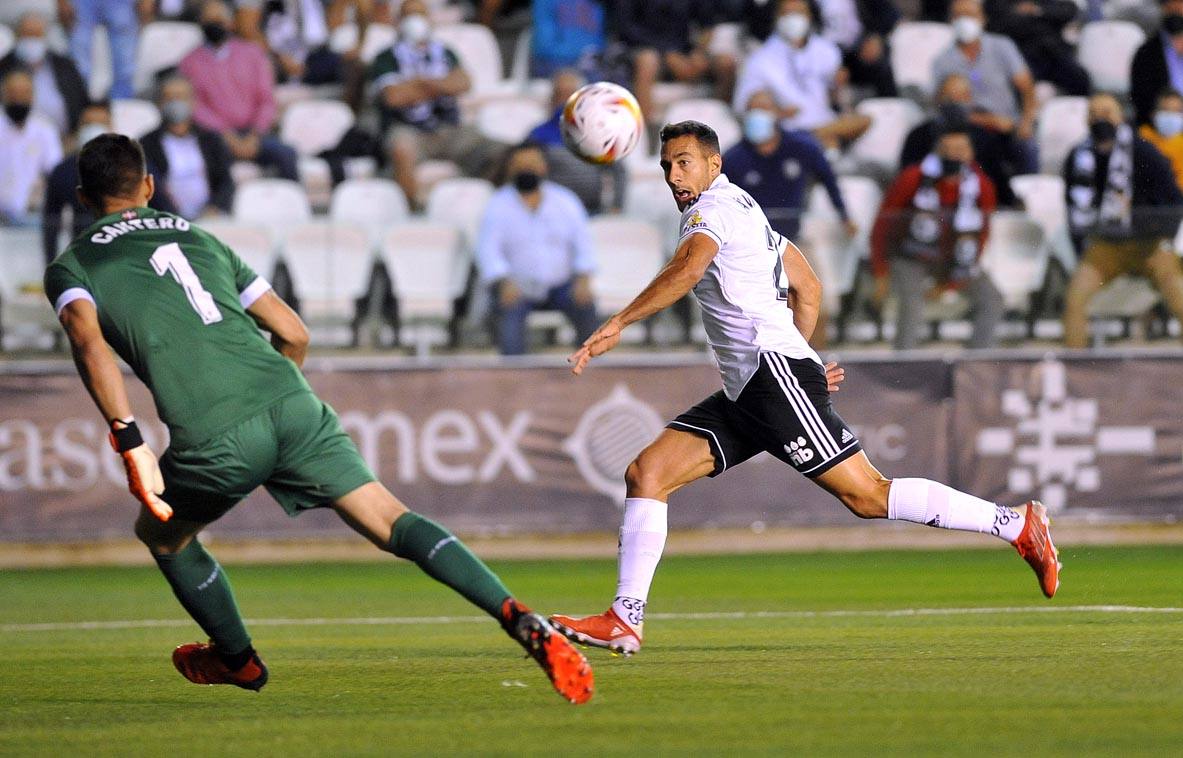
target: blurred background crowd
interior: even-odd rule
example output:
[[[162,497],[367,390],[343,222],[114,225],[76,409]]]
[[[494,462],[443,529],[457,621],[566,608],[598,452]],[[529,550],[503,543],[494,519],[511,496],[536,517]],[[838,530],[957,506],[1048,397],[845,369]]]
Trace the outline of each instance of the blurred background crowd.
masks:
[[[1080,348],[1113,340],[1178,340],[1183,319],[1183,277],[1177,240],[1183,208],[1183,0],[473,0],[5,0],[0,18],[0,350],[44,346],[53,332],[53,315],[38,291],[42,267],[93,220],[75,198],[77,149],[94,135],[111,129],[140,138],[159,189],[153,205],[204,223],[297,305],[324,343],[418,350],[497,350],[507,355],[581,338],[654,275],[676,244],[678,216],[654,154],[659,125],[692,117],[716,128],[725,151],[724,172],[761,202],[775,228],[802,246],[825,284],[824,326],[816,341],[915,348],[934,339],[978,348],[1046,341]],[[583,82],[613,80],[635,92],[648,124],[639,148],[608,168],[585,165],[561,147],[560,106]],[[661,345],[701,344],[705,336],[684,303],[633,337]]]

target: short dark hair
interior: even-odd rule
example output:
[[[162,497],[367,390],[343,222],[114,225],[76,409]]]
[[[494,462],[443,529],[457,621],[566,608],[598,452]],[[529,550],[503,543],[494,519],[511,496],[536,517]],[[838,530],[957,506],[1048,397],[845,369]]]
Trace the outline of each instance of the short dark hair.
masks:
[[[687,120],[665,125],[661,130],[659,136],[662,145],[673,139],[684,136],[693,136],[702,147],[706,149],[708,155],[721,154],[721,148],[717,132],[704,123],[692,120]]]
[[[499,184],[507,182],[510,178],[509,173],[509,164],[518,153],[529,151],[538,151],[542,157],[549,170],[549,158],[546,146],[535,140],[528,139],[509,147],[503,152],[495,174],[495,178]]]
[[[104,200],[108,198],[132,198],[146,173],[144,152],[138,141],[121,134],[107,133],[96,137],[84,145],[78,156],[78,169],[82,194],[93,204],[101,208]]]
[[[1159,103],[1163,100],[1169,98],[1183,99],[1183,93],[1169,86],[1161,90],[1156,96],[1155,103]]]

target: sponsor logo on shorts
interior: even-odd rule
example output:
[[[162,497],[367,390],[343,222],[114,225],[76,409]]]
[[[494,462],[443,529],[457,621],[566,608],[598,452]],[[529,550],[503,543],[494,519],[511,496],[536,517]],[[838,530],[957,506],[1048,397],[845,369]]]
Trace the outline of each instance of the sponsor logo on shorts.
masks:
[[[804,437],[799,437],[795,440],[783,446],[787,454],[788,453],[790,460],[794,465],[800,466],[812,460],[815,456],[814,451],[810,449]]]

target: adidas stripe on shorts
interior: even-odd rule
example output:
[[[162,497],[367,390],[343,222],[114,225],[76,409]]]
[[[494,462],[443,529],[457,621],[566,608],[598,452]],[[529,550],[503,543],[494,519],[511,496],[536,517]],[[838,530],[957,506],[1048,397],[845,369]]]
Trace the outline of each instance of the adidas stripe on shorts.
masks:
[[[716,476],[763,451],[767,451],[809,477],[816,477],[858,452],[861,447],[855,435],[832,407],[823,368],[813,360],[789,358],[778,353],[764,352],[759,367],[735,401],[728,399],[723,391],[717,392],[671,421],[666,428],[698,434],[708,441],[715,459],[715,467],[710,476]]]

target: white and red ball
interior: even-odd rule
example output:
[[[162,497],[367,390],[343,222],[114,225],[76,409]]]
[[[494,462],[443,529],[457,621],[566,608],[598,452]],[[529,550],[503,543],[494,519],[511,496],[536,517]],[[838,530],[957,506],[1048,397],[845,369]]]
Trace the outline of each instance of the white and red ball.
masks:
[[[611,82],[596,82],[584,86],[571,95],[564,107],[561,118],[561,132],[565,145],[579,158],[592,164],[608,164],[624,158],[634,149],[640,140],[644,123],[640,108],[634,96],[625,88]]]

